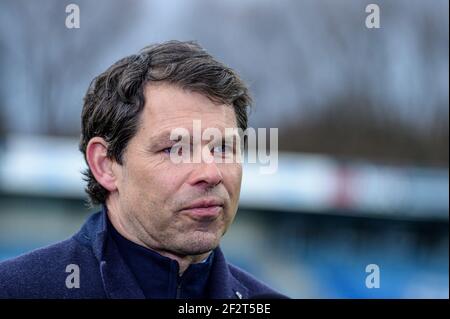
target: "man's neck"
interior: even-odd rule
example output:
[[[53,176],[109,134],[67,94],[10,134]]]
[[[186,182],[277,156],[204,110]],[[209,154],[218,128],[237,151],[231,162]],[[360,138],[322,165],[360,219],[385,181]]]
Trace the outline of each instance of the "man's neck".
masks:
[[[118,233],[128,240],[129,240],[141,246],[154,251],[159,254],[163,256],[174,260],[178,262],[179,268],[179,275],[180,277],[191,264],[199,263],[207,259],[211,252],[211,251],[198,255],[178,255],[166,250],[156,248],[149,245],[143,241],[139,239],[136,235],[131,232],[127,231],[127,228],[122,221],[118,218],[118,214],[114,214],[108,208],[107,211],[108,217],[111,223]]]

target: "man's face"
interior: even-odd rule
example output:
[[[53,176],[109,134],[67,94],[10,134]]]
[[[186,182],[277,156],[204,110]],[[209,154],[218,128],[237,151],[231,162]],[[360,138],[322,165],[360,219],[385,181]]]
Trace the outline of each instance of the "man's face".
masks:
[[[168,84],[150,84],[145,87],[146,102],[141,116],[139,128],[135,136],[130,140],[124,153],[123,165],[114,164],[118,173],[116,185],[118,202],[122,222],[127,223],[127,228],[133,230],[135,236],[149,247],[157,250],[170,252],[179,255],[196,255],[205,253],[218,246],[221,238],[233,220],[237,210],[241,184],[242,168],[239,163],[222,163],[201,161],[200,163],[176,163],[170,160],[170,147],[177,142],[169,140],[171,131],[176,128],[184,128],[193,134],[193,120],[200,120],[202,131],[208,128],[218,128],[225,136],[225,128],[236,128],[237,124],[233,108],[228,105],[218,105],[199,93],[190,92]],[[203,147],[210,141],[201,141]],[[194,144],[191,149],[196,152]]]

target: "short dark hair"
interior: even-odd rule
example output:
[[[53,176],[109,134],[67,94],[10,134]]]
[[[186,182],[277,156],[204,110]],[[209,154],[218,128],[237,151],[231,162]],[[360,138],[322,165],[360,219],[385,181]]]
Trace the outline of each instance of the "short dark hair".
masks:
[[[79,147],[86,161],[86,148],[89,141],[96,136],[104,138],[108,145],[107,156],[121,164],[124,151],[130,139],[136,134],[139,124],[140,116],[145,105],[144,87],[147,83],[156,82],[162,82],[175,85],[183,89],[200,93],[207,97],[214,102],[233,106],[235,113],[238,127],[244,130],[247,128],[248,116],[247,111],[251,103],[251,99],[248,88],[235,71],[215,59],[195,42],[168,41],[163,43],[147,46],[137,53],[126,57],[116,62],[105,71],[93,79],[84,98],[84,103],[81,118],[81,135]],[[87,183],[85,190],[89,196],[91,205],[104,204],[109,192],[97,182],[89,166],[83,173],[84,179]]]

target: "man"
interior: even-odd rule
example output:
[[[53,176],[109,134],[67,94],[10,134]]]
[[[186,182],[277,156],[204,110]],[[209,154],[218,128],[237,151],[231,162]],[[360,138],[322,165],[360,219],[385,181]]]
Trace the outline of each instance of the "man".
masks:
[[[136,54],[122,59],[92,81],[84,100],[80,148],[88,165],[86,173],[87,191],[92,204],[102,204],[102,211],[91,216],[78,233],[68,240],[32,252],[0,264],[0,297],[7,298],[246,298],[261,296],[283,297],[245,272],[226,262],[219,246],[220,240],[234,219],[237,210],[243,169],[239,161],[216,161],[240,152],[238,147],[227,148],[223,139],[208,138],[195,142],[193,138],[187,137],[187,146],[177,147],[181,137],[173,138],[174,131],[180,128],[193,135],[193,121],[200,121],[202,129],[214,128],[226,137],[226,128],[238,128],[245,130],[247,126],[247,109],[251,101],[247,88],[235,72],[216,60],[195,43],[172,41],[147,47]],[[192,152],[182,159],[201,156],[201,161],[174,161],[175,155],[185,155]]]

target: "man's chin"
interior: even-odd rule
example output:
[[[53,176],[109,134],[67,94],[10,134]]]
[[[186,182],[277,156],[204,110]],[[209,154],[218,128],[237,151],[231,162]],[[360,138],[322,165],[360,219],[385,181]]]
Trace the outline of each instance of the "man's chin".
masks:
[[[179,250],[183,252],[183,254],[192,256],[197,255],[201,255],[209,252],[213,250],[218,246],[220,242],[220,238],[216,234],[206,233],[201,232],[199,235],[197,232],[193,236],[189,236],[183,241],[183,245]]]

